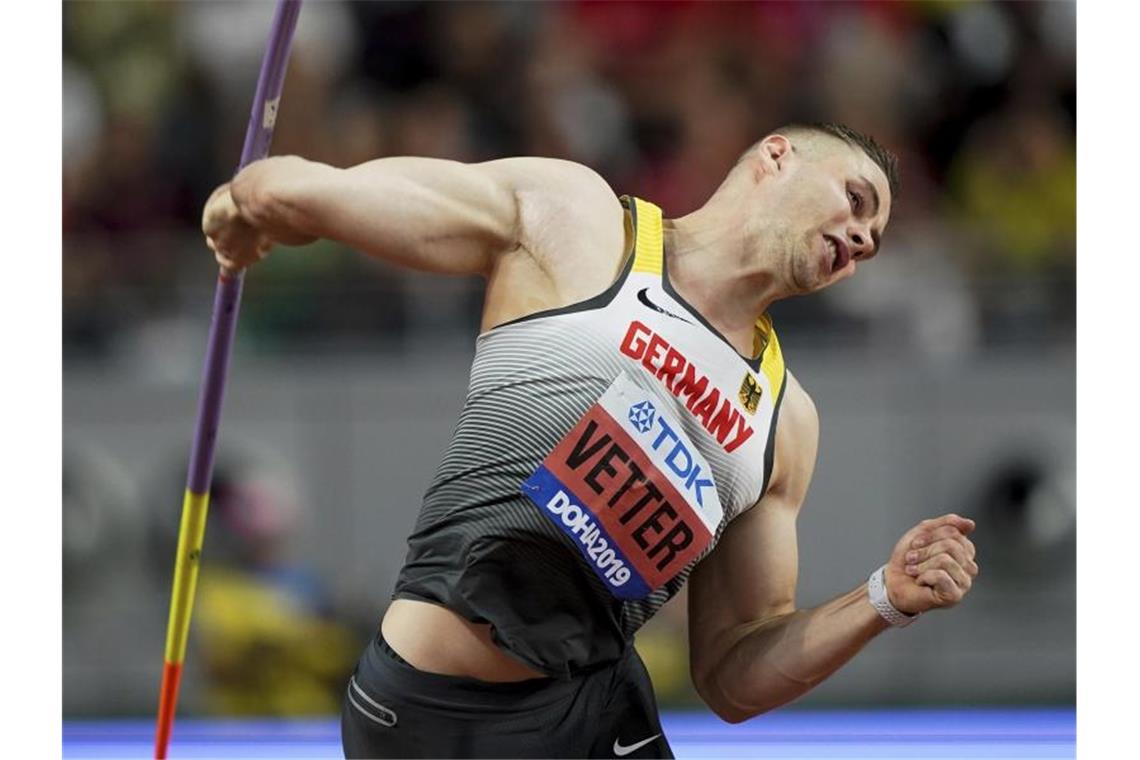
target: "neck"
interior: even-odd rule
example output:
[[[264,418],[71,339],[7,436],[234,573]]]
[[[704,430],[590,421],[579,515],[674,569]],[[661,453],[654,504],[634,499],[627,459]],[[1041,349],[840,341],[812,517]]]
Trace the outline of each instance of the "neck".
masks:
[[[706,206],[686,216],[663,222],[664,253],[672,286],[744,355],[751,355],[755,321],[777,300],[790,295],[782,285],[785,277],[775,257],[758,254],[760,247],[752,244],[736,218]]]

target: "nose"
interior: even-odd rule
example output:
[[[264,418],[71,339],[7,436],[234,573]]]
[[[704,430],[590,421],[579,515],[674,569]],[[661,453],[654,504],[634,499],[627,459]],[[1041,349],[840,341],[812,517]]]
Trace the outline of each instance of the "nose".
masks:
[[[871,254],[874,249],[874,243],[871,235],[869,229],[861,225],[856,225],[849,228],[848,233],[849,245],[853,258],[861,258]]]

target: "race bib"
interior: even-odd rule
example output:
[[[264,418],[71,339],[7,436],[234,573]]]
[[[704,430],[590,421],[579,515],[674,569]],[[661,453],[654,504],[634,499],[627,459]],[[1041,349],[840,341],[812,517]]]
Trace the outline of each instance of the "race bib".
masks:
[[[618,599],[641,599],[673,577],[710,544],[723,513],[709,465],[662,402],[622,373],[566,436],[556,446],[520,488],[558,528],[568,535],[596,574]]]

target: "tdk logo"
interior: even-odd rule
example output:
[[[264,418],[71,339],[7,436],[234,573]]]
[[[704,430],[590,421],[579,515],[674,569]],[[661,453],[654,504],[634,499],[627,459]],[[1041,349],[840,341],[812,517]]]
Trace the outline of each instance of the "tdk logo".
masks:
[[[644,433],[648,432],[651,428],[655,417],[655,408],[651,402],[647,400],[631,406],[629,413],[629,421],[636,427],[639,432]]]
[[[653,450],[659,454],[663,454],[662,462],[679,478],[684,482],[684,487],[694,495],[699,506],[704,507],[702,489],[708,487],[715,487],[714,481],[708,478],[700,478],[702,467],[697,463],[686,445],[662,416],[656,415],[654,406],[647,400],[632,406],[629,411],[629,419],[640,433],[649,433],[655,422],[659,431],[650,445]]]

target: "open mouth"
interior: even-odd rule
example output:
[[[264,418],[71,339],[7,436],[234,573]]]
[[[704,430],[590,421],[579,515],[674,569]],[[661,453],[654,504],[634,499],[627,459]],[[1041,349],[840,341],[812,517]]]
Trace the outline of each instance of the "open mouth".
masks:
[[[850,260],[850,254],[847,246],[836,238],[828,235],[824,235],[825,242],[831,255],[831,275],[843,269],[847,265]]]

